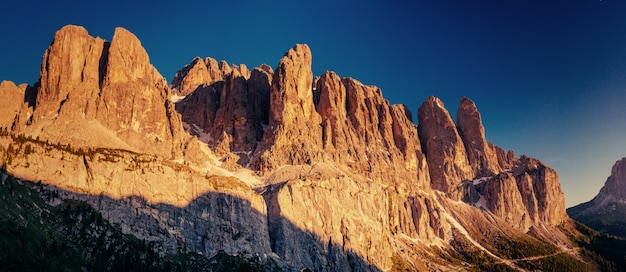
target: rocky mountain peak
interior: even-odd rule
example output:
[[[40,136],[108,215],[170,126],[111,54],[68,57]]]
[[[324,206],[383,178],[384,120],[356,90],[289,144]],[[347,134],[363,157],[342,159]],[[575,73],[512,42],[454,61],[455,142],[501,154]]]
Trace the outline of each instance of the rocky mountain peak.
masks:
[[[273,75],[270,93],[269,128],[264,134],[263,138],[256,150],[254,164],[259,170],[265,170],[274,169],[280,165],[289,164],[302,164],[321,159],[321,119],[315,108],[312,89],[312,72],[311,67],[312,61],[311,50],[307,45],[297,44],[286,53],[279,63]]]
[[[150,63],[148,55],[138,38],[134,34],[123,28],[117,27],[114,32],[109,51],[107,65],[107,73],[105,79],[109,84],[122,83],[147,79],[151,79],[160,75]]]
[[[445,108],[443,102],[438,98],[431,96],[422,104],[418,110],[418,119],[419,123],[418,128],[423,151],[426,155],[433,188],[448,193],[453,191],[458,183],[465,180],[472,180],[475,174],[473,169],[470,165],[466,153],[465,146],[449,113]]]
[[[463,141],[468,157],[469,163],[476,174],[480,176],[486,176],[501,172],[496,153],[489,147],[485,137],[485,130],[481,120],[481,116],[474,102],[470,99],[466,97],[462,97],[457,112],[458,131]]]
[[[0,128],[4,128],[8,130],[12,129],[14,122],[20,111],[20,109],[24,101],[25,92],[24,88],[28,87],[25,85],[17,86],[11,81],[3,80],[0,84],[0,97],[3,97],[0,100]]]
[[[626,201],[626,158],[622,158],[622,159],[616,162],[612,167],[611,174],[607,179],[604,185],[596,198],[610,198],[616,200],[621,200]]]
[[[79,107],[84,109],[79,113],[90,114],[95,113],[95,97],[105,75],[106,67],[106,61],[109,43],[99,38],[92,38],[83,27],[68,25],[57,31],[51,44],[44,54],[40,75],[40,86],[37,98],[37,110],[34,115],[36,119],[55,114],[60,108],[60,104],[70,102],[68,98],[72,94],[71,104],[75,102],[81,104],[71,105],[65,108]]]
[[[70,144],[77,147],[98,147],[115,148],[160,155],[168,157],[181,155],[186,136],[179,117],[170,101],[170,91],[165,80],[151,64],[147,53],[136,36],[124,28],[116,28],[111,42],[90,36],[82,26],[65,26],[57,32],[43,59],[34,110],[30,121],[28,109],[22,111],[19,129],[15,132],[45,139],[53,143]]]
[[[622,158],[613,165],[610,175],[599,192],[592,200],[567,209],[567,213],[574,219],[579,221],[599,231],[619,236],[626,236],[626,158]]]

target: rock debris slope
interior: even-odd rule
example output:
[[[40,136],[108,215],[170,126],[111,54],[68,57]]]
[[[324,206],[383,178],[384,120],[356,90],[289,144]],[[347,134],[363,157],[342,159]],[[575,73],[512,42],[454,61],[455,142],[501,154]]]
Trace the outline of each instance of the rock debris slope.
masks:
[[[312,53],[307,45],[299,44],[288,50],[274,69],[267,65],[251,69],[197,56],[177,73],[170,86],[151,64],[137,37],[123,28],[117,28],[111,42],[89,36],[83,27],[67,26],[58,31],[44,56],[39,83],[32,87],[5,82],[0,85],[3,134],[0,140],[0,162],[7,171],[25,179],[38,180],[64,191],[64,197],[85,200],[128,233],[159,244],[166,250],[198,252],[210,258],[220,251],[273,263],[286,270],[310,269],[324,271],[409,269],[414,270],[456,269],[483,263],[516,267],[513,256],[529,257],[539,255],[534,249],[558,250],[572,245],[556,227],[568,221],[557,173],[538,160],[508,152],[486,141],[484,128],[476,106],[469,98],[461,98],[456,125],[439,98],[429,97],[418,110],[419,125],[414,124],[410,110],[405,105],[392,105],[384,98],[380,89],[328,71],[315,78],[311,71]]]

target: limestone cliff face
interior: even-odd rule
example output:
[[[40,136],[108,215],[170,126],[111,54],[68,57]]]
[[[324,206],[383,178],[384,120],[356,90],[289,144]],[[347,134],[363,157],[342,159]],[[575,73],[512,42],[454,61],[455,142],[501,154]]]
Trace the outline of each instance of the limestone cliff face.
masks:
[[[20,112],[21,108],[24,103],[26,90],[29,87],[25,84],[18,86],[16,86],[13,82],[4,80],[0,84],[0,97],[3,97],[0,100],[0,128],[4,128],[8,130],[12,130],[14,123]]]
[[[522,156],[518,165],[513,168],[513,173],[518,177],[523,176],[526,181],[526,185],[519,185],[517,186],[528,189],[520,189],[526,199],[523,202],[527,209],[532,209],[536,202],[537,208],[536,213],[539,220],[552,226],[556,226],[563,222],[568,218],[565,209],[565,202],[564,195],[561,189],[558,175],[555,170],[547,166],[539,160]],[[533,188],[532,194],[530,189],[531,183]],[[518,184],[521,183],[520,178],[518,178]]]
[[[172,88],[177,91],[179,95],[186,96],[192,93],[201,85],[209,85],[215,82],[223,80],[225,75],[220,69],[218,62],[214,59],[208,57],[203,60],[199,57],[195,57],[190,64],[186,65],[182,69],[177,72],[171,84]]]
[[[94,118],[96,110],[98,95],[102,81],[106,72],[108,48],[110,44],[103,39],[91,37],[83,27],[68,25],[56,32],[53,42],[45,52],[40,74],[40,83],[34,121],[37,122],[43,119],[49,119],[56,115],[64,114],[75,115],[83,115],[87,118]]]
[[[463,97],[458,108],[457,115],[458,130],[466,149],[469,163],[477,176],[486,176],[498,173],[502,170],[498,161],[496,153],[487,143],[485,136],[485,132],[480,115],[474,102],[468,98]]]
[[[316,161],[328,161],[347,168],[351,171],[385,183],[396,184],[402,190],[429,189],[429,179],[425,157],[422,153],[416,127],[412,121],[410,111],[402,105],[390,105],[382,96],[381,90],[374,86],[366,86],[356,80],[349,78],[342,79],[333,72],[326,72],[313,83],[309,81],[311,60],[309,47],[297,45],[285,55],[275,73],[267,64],[253,70],[247,80],[247,88],[243,84],[246,79],[234,68],[223,84],[215,83],[209,86],[203,85],[175,106],[188,124],[192,133],[197,130],[208,135],[205,140],[220,156],[225,152],[235,152],[243,158],[239,162],[246,162],[250,159],[247,154],[254,151],[252,168],[270,171],[273,161],[282,161],[277,165],[290,164],[309,164]],[[271,137],[278,137],[278,143],[286,145],[280,148]],[[396,182],[416,179],[415,183]],[[268,147],[277,151],[267,151]],[[185,76],[180,81],[185,82]]]
[[[256,149],[252,161],[252,166],[263,172],[271,171],[283,165],[309,164],[315,161],[323,160],[321,137],[322,133],[320,116],[316,111],[313,101],[311,64],[313,59],[308,45],[298,44],[288,51],[280,61],[278,66],[273,75],[270,93],[270,104],[268,128]]]
[[[347,166],[352,170],[372,179],[391,183],[403,189],[412,188],[428,188],[429,178],[426,174],[426,166],[425,157],[421,151],[417,130],[411,119],[411,113],[403,105],[391,105],[382,96],[381,90],[374,86],[366,86],[358,81],[351,78],[340,79],[334,72],[326,72],[318,79],[316,89],[319,94],[319,100],[317,110],[322,118],[322,143],[326,154],[339,164]],[[397,182],[401,180],[414,180],[414,182]]]
[[[451,223],[441,213],[442,209],[436,201],[426,194],[397,192],[395,188],[360,178],[353,178],[329,165],[320,163],[309,166],[296,166],[284,167],[274,173],[270,178],[272,185],[266,187],[263,194],[267,204],[271,247],[273,251],[283,258],[298,265],[303,265],[312,269],[324,271],[331,267],[341,270],[368,271],[387,270],[391,269],[393,256],[402,251],[410,252],[413,245],[410,241],[436,241],[448,239]],[[314,236],[299,236],[302,230]],[[285,181],[277,184],[274,179]],[[358,259],[368,260],[364,263]],[[313,255],[307,252],[318,252]]]
[[[170,92],[165,80],[150,63],[146,52],[137,38],[130,32],[122,28],[116,28],[108,53],[106,72],[102,85],[96,118],[106,127],[114,132],[122,140],[142,152],[153,153],[168,157],[174,157],[182,152],[184,132],[180,117],[176,112],[173,104],[170,100]]]
[[[81,147],[97,147],[118,148],[154,154],[167,157],[176,157],[182,154],[186,138],[179,115],[170,101],[170,91],[164,79],[150,63],[146,52],[137,38],[130,32],[122,28],[116,29],[111,43],[90,36],[84,28],[76,26],[66,26],[57,32],[52,43],[44,55],[32,124],[20,128],[19,132],[64,144],[70,144]]]
[[[206,82],[193,88],[196,89],[181,101],[176,103],[176,109],[182,116],[182,120],[191,126],[190,132],[199,136],[215,150],[220,147],[218,155],[224,155],[230,152],[237,152],[241,158],[241,163],[246,164],[249,160],[249,154],[254,151],[264,132],[263,127],[268,125],[269,107],[269,95],[272,73],[271,67],[264,65],[249,72],[244,64],[239,67],[235,67],[220,81],[213,82],[208,86]],[[180,81],[187,82],[187,76],[180,77]]]
[[[453,192],[459,183],[466,180],[472,180],[475,175],[474,171],[469,163],[466,150],[463,142],[457,131],[456,126],[440,99],[431,96],[422,104],[418,111],[419,126],[418,124],[419,135],[429,167],[430,176],[432,181],[431,185],[434,189],[449,193]]]

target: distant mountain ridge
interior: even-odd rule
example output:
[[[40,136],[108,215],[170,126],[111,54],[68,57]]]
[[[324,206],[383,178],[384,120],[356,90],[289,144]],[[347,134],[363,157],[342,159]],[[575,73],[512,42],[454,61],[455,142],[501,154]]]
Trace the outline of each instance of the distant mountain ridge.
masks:
[[[611,174],[607,179],[597,196],[590,201],[567,209],[568,214],[573,218],[599,231],[619,236],[626,237],[626,158],[623,158],[616,162],[612,168]]]
[[[328,71],[315,78],[311,72],[312,52],[307,45],[299,44],[288,50],[275,68],[265,65],[249,70],[245,65],[233,66],[208,58],[195,58],[177,73],[170,86],[152,65],[138,39],[126,29],[117,28],[111,42],[89,36],[83,27],[67,26],[58,31],[45,54],[38,83],[33,87],[4,81],[0,85],[0,123],[0,166],[13,176],[57,187],[65,198],[83,200],[126,233],[157,244],[164,253],[194,252],[210,258],[223,254],[272,263],[285,270],[360,271],[463,269],[547,269],[549,264],[577,265],[585,270],[595,268],[593,261],[575,251],[576,244],[564,232],[573,224],[565,212],[565,203],[556,172],[538,160],[514,154],[486,141],[479,110],[470,98],[461,98],[456,125],[440,99],[430,96],[418,110],[418,126],[413,121],[411,112],[403,105],[390,105],[379,88]]]

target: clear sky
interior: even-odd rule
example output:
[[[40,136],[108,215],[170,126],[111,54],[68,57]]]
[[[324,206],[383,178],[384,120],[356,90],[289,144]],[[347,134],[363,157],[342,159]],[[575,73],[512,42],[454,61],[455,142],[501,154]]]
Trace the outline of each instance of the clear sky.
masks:
[[[253,67],[265,62],[274,68],[284,53],[295,43],[308,43],[313,52],[313,70],[316,75],[330,69],[345,77],[353,77],[365,83],[379,86],[390,103],[404,103],[414,112],[429,95],[441,97],[454,118],[461,95],[475,100],[482,115],[488,139],[498,145],[540,159],[558,171],[568,207],[586,201],[597,194],[607,177],[614,162],[626,155],[626,2],[617,0],[469,1],[465,0],[391,1],[141,1],[130,0],[90,1],[53,1],[3,1],[0,5],[0,78],[31,84],[37,81],[43,53],[52,40],[55,31],[67,24],[83,25],[93,35],[110,40],[116,26],[123,26],[137,35],[148,52],[152,62],[169,81],[180,68],[195,56],[207,56]]]

